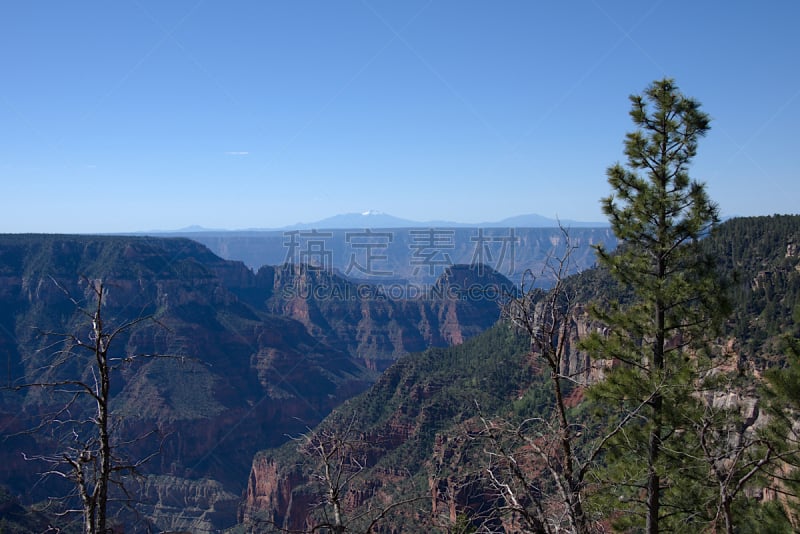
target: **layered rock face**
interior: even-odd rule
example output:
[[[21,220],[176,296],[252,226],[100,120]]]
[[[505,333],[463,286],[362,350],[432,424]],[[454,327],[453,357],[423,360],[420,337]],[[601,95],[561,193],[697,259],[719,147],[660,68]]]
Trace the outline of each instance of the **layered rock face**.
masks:
[[[539,417],[538,408],[548,405],[549,371],[537,357],[537,346],[528,339],[516,340],[500,336],[495,328],[455,348],[407,356],[388,369],[368,392],[346,403],[320,425],[323,430],[342,426],[342,418],[333,417],[339,412],[357,414],[362,420],[364,441],[370,445],[369,462],[362,481],[347,490],[347,496],[371,495],[362,509],[379,510],[393,498],[415,495],[421,499],[410,509],[398,510],[381,528],[418,532],[455,527],[466,516],[492,519],[489,530],[513,532],[522,528],[511,520],[485,514],[494,504],[486,482],[487,451],[476,436],[486,429],[477,412],[489,418]],[[748,432],[761,428],[767,421],[756,392],[763,368],[786,359],[786,348],[777,341],[788,335],[797,337],[798,297],[800,285],[797,242],[800,217],[779,217],[772,221],[754,220],[730,221],[705,243],[731,281],[734,313],[719,336],[711,340],[711,349],[718,360],[713,372],[729,373],[741,382],[733,388],[708,392],[702,397],[709,407],[738,412]],[[262,452],[253,464],[240,520],[257,528],[260,518],[299,528],[307,527],[308,508],[291,504],[320,502],[320,487],[312,485],[313,473],[293,469],[302,463],[301,451],[284,448]],[[607,334],[607,329],[588,314],[589,304],[631,303],[631,289],[614,283],[608,273],[590,269],[566,285],[575,306],[569,316],[564,343],[567,355],[559,371],[573,380],[566,402],[571,408],[584,400],[584,386],[603,379],[604,371],[620,362],[590,359],[580,348],[580,341],[592,333]],[[535,479],[542,466],[532,462],[523,468]],[[406,477],[394,478],[398,464],[407,467]],[[761,499],[775,499],[776,495],[764,490]],[[678,336],[669,343],[682,343]],[[524,442],[519,444],[524,457]]]
[[[435,514],[449,517],[447,498],[455,498],[446,480],[453,468],[463,459],[459,450],[450,447],[448,460],[437,462],[445,470],[437,470],[435,452],[441,439],[437,433],[474,416],[476,404],[487,407],[530,381],[530,372],[520,365],[528,343],[504,326],[495,326],[490,337],[478,336],[452,348],[430,350],[403,358],[385,372],[370,390],[339,407],[314,431],[318,435],[341,435],[342,429],[349,429],[347,440],[357,443],[360,468],[350,482],[342,487],[343,516],[356,521],[365,513],[371,519],[410,497],[406,504],[391,509],[390,519],[380,520],[380,531],[392,532],[417,531],[424,520],[430,526],[432,499],[436,501]],[[320,461],[301,441],[257,454],[252,466],[246,496],[240,511],[240,521],[253,531],[268,532],[271,525],[287,529],[306,529],[319,524],[320,517],[310,513],[322,501],[324,488],[319,482]]]
[[[563,257],[567,244],[565,235],[559,228],[473,227],[452,228],[328,229],[292,231],[256,231],[196,232],[177,234],[198,241],[223,258],[242,261],[255,270],[267,265],[314,263],[323,264],[354,279],[367,279],[374,283],[392,282],[398,280],[432,284],[446,267],[485,264],[518,284],[524,278],[531,283],[531,277],[539,278],[539,286],[548,287],[553,283],[552,274],[545,267],[550,258]],[[611,251],[618,242],[609,227],[578,227],[568,229],[570,245],[575,248],[572,254],[572,272],[579,272],[596,264],[593,246],[602,242]]]
[[[405,295],[383,295],[330,273],[301,266],[265,267],[255,274],[242,263],[222,260],[190,240],[129,237],[58,236],[0,236],[0,346],[4,355],[8,384],[24,384],[47,378],[90,377],[79,359],[52,367],[57,340],[40,332],[88,335],[90,326],[75,306],[92,307],[91,280],[102,279],[107,291],[102,319],[111,328],[145,317],[151,317],[114,339],[112,356],[131,359],[112,376],[115,422],[120,438],[134,440],[125,452],[134,459],[158,452],[141,470],[146,477],[139,498],[142,514],[157,528],[194,530],[232,526],[237,505],[231,495],[242,495],[256,450],[275,446],[314,425],[342,401],[364,390],[375,378],[375,372],[408,351],[458,343],[490,326],[499,315],[496,299],[461,299],[455,291],[404,299]],[[0,454],[4,483],[28,502],[59,494],[64,488],[35,483],[40,466],[19,460],[23,455],[52,451],[54,443],[40,434],[14,436]],[[34,389],[0,393],[0,416],[9,421],[2,433],[9,434],[35,426],[42,412],[57,401]],[[484,277],[471,280],[481,288],[505,280]]]
[[[515,290],[509,280],[488,268],[479,270],[465,266],[455,266],[446,270],[434,285],[422,286],[403,284],[380,286],[354,282],[327,272],[289,264],[281,268],[265,267],[258,271],[259,283],[273,288],[262,304],[267,311],[295,319],[304,325],[310,333],[327,344],[354,355],[368,367],[382,371],[400,355],[424,350],[429,347],[459,344],[494,324],[500,315],[500,304]]]

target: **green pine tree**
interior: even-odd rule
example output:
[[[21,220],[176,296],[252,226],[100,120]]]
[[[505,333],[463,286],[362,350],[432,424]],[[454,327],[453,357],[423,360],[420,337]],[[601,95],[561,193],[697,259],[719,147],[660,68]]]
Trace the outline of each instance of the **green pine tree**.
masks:
[[[654,533],[667,530],[690,531],[693,523],[703,519],[702,503],[710,499],[708,485],[703,483],[704,467],[697,454],[698,441],[691,431],[691,422],[701,406],[696,393],[698,377],[703,376],[704,342],[713,334],[728,310],[714,260],[701,252],[697,242],[718,222],[718,207],[708,198],[704,185],[690,179],[687,168],[696,153],[698,140],[709,131],[709,120],[697,101],[681,94],[672,79],[653,82],[641,95],[631,95],[631,117],[638,130],[627,134],[625,143],[626,165],[616,164],[606,171],[613,192],[601,204],[621,245],[615,254],[598,246],[598,259],[620,283],[631,288],[637,297],[633,303],[596,306],[595,313],[608,327],[606,334],[593,336],[586,345],[596,361],[606,362],[605,379],[589,390],[606,417],[614,413],[619,421],[630,421],[608,443],[604,469],[597,473],[604,509],[619,527]]]
[[[784,339],[785,361],[783,366],[769,369],[766,374],[767,381],[764,399],[765,410],[770,417],[770,422],[765,431],[771,443],[771,450],[778,461],[764,469],[768,473],[766,485],[776,493],[783,496],[783,501],[788,505],[781,511],[791,516],[783,523],[800,524],[800,430],[797,425],[797,419],[800,412],[800,338],[788,336]]]

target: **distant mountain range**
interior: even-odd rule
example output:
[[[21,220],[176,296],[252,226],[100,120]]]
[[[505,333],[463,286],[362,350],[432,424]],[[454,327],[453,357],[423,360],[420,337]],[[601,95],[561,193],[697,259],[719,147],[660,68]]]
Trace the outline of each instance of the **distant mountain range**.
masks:
[[[538,214],[527,214],[514,216],[498,221],[474,223],[466,223],[442,220],[418,221],[397,217],[389,214],[374,210],[369,210],[361,213],[351,213],[341,214],[308,223],[299,222],[293,225],[277,228],[254,228],[235,230],[230,231],[263,231],[286,230],[326,229],[391,228],[411,228],[428,227],[449,228],[480,227],[485,228],[510,227],[555,228],[560,224],[565,227],[591,227],[595,228],[608,226],[608,222],[592,222],[578,221],[567,219],[561,220],[549,218]],[[197,225],[194,225],[176,230],[156,230],[148,233],[161,233],[220,232],[228,230],[207,228]]]
[[[480,263],[491,267],[518,284],[528,269],[544,287],[552,283],[545,267],[549,257],[561,257],[567,245],[565,237],[558,227],[515,225],[456,227],[434,223],[417,223],[413,225],[387,226],[385,217],[375,220],[368,218],[360,226],[352,220],[341,229],[326,225],[282,230],[194,231],[189,230],[157,233],[157,237],[185,237],[203,244],[224,259],[242,261],[254,271],[265,265],[280,265],[286,263],[315,263],[353,278],[372,279],[381,283],[412,280],[416,283],[431,283],[450,265],[474,265]],[[617,241],[610,227],[571,227],[568,231],[570,243],[577,248],[572,252],[570,268],[579,271],[590,267],[597,261],[592,245],[603,243],[612,250]]]
[[[491,454],[514,462],[515,475],[539,481],[548,467],[533,456],[532,449],[545,440],[526,428],[535,428],[553,401],[542,384],[551,378],[538,356],[531,352],[531,338],[502,324],[456,346],[407,355],[388,369],[368,391],[339,407],[313,431],[317,439],[346,436],[359,444],[358,454],[369,461],[341,495],[346,495],[351,516],[373,513],[390,503],[412,503],[391,509],[382,527],[387,531],[420,532],[442,531],[521,532],[510,512],[489,525],[484,520],[495,510],[508,511],[493,478],[478,473],[495,467],[504,471],[508,464],[494,464],[488,447],[504,448]],[[797,304],[800,300],[800,216],[777,216],[733,220],[720,226],[704,243],[704,251],[718,259],[722,276],[730,281],[733,313],[724,323],[724,334],[714,339],[716,373],[724,390],[706,392],[707,398],[753,422],[769,413],[754,392],[761,390],[759,377],[762,366],[779,366],[791,354],[779,340],[798,336]],[[318,481],[323,461],[313,466],[305,447],[294,442],[279,449],[261,451],[255,456],[239,517],[242,530],[256,530],[266,517],[291,532],[307,529],[310,508],[297,503],[319,503],[323,498]],[[565,290],[576,310],[587,310],[590,302],[608,303],[627,298],[628,289],[614,281],[606,268],[588,269],[566,280]],[[592,332],[602,331],[603,326],[584,312],[574,314],[559,333],[566,353],[559,370],[579,385],[592,368],[588,354],[580,349],[579,342]],[[585,415],[594,408],[581,386],[570,390],[571,408]],[[541,495],[539,486],[519,486],[531,504]],[[606,427],[587,425],[581,428],[592,439],[591,433]],[[446,530],[441,527],[459,524],[459,529]],[[502,445],[493,439],[504,434]]]

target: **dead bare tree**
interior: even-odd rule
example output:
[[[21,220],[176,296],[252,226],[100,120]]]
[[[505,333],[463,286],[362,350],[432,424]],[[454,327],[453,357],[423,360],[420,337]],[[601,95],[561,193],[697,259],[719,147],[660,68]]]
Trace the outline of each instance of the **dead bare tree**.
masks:
[[[748,488],[751,481],[764,473],[763,468],[777,459],[779,454],[768,440],[764,439],[753,427],[755,421],[748,421],[740,416],[740,407],[721,406],[712,399],[706,403],[705,410],[696,430],[698,434],[703,459],[709,467],[711,478],[717,485],[716,508],[711,521],[715,528],[719,523],[728,534],[734,533],[734,522],[732,506],[735,499]]]
[[[584,428],[584,424],[572,414],[568,398],[570,391],[576,392],[587,385],[590,370],[588,360],[582,365],[568,360],[574,347],[568,345],[579,309],[576,294],[566,281],[570,271],[570,256],[577,247],[572,244],[567,230],[562,227],[561,231],[567,247],[561,257],[550,256],[545,268],[547,276],[555,282],[549,291],[534,288],[535,277],[529,271],[524,278],[519,295],[509,300],[503,308],[504,317],[531,338],[531,365],[541,366],[544,373],[549,373],[549,390],[552,396],[552,406],[540,415],[515,422],[499,418],[490,418],[480,414],[482,429],[477,438],[485,440],[485,450],[488,460],[485,470],[487,485],[495,491],[501,512],[512,517],[516,527],[530,532],[543,533],[570,532],[581,534],[600,531],[602,526],[587,514],[585,503],[589,473],[609,440],[624,429],[646,403],[626,414],[611,428],[599,435]]]
[[[296,526],[292,527],[284,513],[277,514],[284,517],[277,521],[257,517],[249,527],[256,531],[308,534],[317,532],[338,534],[351,533],[372,533],[399,508],[419,500],[423,497],[413,497],[396,501],[387,505],[375,504],[374,499],[366,498],[366,503],[353,502],[356,492],[371,491],[358,483],[367,473],[370,448],[374,445],[359,431],[357,417],[353,413],[349,418],[337,420],[339,424],[324,426],[292,438],[303,458],[302,468],[309,483],[309,490],[316,498],[302,519],[305,527],[297,528],[296,518],[290,522]]]
[[[370,444],[364,435],[359,432],[356,414],[352,414],[341,426],[320,429],[303,435],[298,439],[300,449],[307,458],[312,471],[312,475],[321,489],[319,502],[317,508],[321,513],[322,520],[314,523],[310,529],[311,533],[319,531],[340,534],[348,532],[370,533],[396,509],[420,500],[416,497],[400,500],[385,506],[375,506],[371,503],[365,506],[350,506],[346,501],[348,494],[353,491],[357,479],[363,476],[368,466]]]
[[[120,449],[154,434],[156,430],[127,440],[118,435],[119,421],[114,418],[111,407],[112,397],[112,376],[114,372],[140,358],[157,356],[148,354],[112,357],[111,348],[115,340],[141,323],[154,320],[151,316],[136,318],[115,327],[106,326],[103,313],[107,289],[102,280],[85,280],[90,298],[89,307],[71,296],[68,290],[53,280],[69,299],[88,327],[88,333],[46,331],[41,333],[46,339],[55,339],[40,351],[54,351],[54,357],[35,380],[14,386],[15,390],[44,390],[55,396],[57,408],[43,417],[41,424],[30,431],[35,433],[49,428],[58,444],[56,453],[26,455],[26,459],[42,461],[47,467],[43,475],[59,477],[70,481],[74,486],[74,492],[64,498],[52,500],[68,504],[66,508],[58,512],[61,516],[80,512],[83,522],[83,531],[87,534],[110,532],[109,503],[112,499],[112,491],[118,491],[125,501],[132,499],[124,483],[126,479],[137,474],[137,470],[157,453],[157,451],[134,462],[121,457]],[[77,497],[81,508],[69,506],[71,497]],[[63,377],[73,371],[77,376]],[[89,399],[89,408],[82,402]]]
[[[796,502],[797,494],[790,487],[797,484],[797,475],[792,473],[800,454],[800,431],[790,401],[789,406],[768,387],[760,397],[753,391],[743,391],[735,386],[733,377],[720,373],[721,377],[714,382],[715,390],[703,395],[703,409],[693,428],[698,437],[700,460],[708,466],[709,482],[716,489],[709,504],[709,530],[730,533],[737,531],[739,517],[734,513],[742,504],[741,499],[748,499],[747,493],[768,491]]]
[[[527,425],[536,421],[545,432],[541,436],[553,436],[553,440],[525,440],[540,459],[545,461],[549,472],[558,490],[570,525],[575,532],[582,534],[588,532],[588,524],[582,500],[583,480],[589,463],[578,466],[575,451],[575,437],[579,435],[578,427],[570,421],[565,398],[564,386],[566,381],[581,385],[578,375],[584,376],[589,369],[579,369],[571,374],[567,369],[567,341],[575,307],[574,296],[564,284],[569,271],[571,254],[576,248],[570,241],[568,232],[562,226],[561,230],[567,246],[563,257],[549,259],[546,266],[555,281],[554,287],[537,303],[533,292],[525,287],[524,280],[520,297],[509,302],[504,311],[505,316],[530,335],[532,352],[549,369],[551,386],[554,399],[554,409],[552,418],[525,421],[515,429],[515,435],[524,438]],[[541,508],[541,501],[537,499],[537,532],[550,532],[548,519]],[[523,478],[523,472],[517,472],[515,478]],[[520,468],[515,462],[512,474]],[[491,479],[497,484],[496,477],[490,472]],[[504,487],[506,495],[510,492],[510,487]],[[510,460],[508,453],[503,456]]]
[[[353,437],[353,427],[356,419],[352,417],[344,429],[330,430],[325,429],[315,433],[311,432],[300,437],[300,448],[314,466],[313,476],[322,489],[320,501],[316,507],[322,511],[323,520],[312,528],[315,530],[327,529],[336,534],[344,533],[347,529],[344,498],[347,490],[352,482],[360,475],[367,465],[366,451],[363,442]]]

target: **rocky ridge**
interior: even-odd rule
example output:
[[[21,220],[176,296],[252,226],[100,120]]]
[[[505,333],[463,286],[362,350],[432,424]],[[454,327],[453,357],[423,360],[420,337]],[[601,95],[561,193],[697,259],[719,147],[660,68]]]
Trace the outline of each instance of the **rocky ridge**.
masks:
[[[315,288],[348,288],[352,283],[332,273],[299,266],[266,267],[255,273],[241,263],[222,260],[200,244],[184,239],[158,239],[141,237],[0,235],[0,345],[6,357],[7,384],[37,381],[43,373],[83,373],[77,360],[60,369],[49,369],[52,341],[39,335],[43,331],[85,334],[88,328],[69,297],[84,305],[92,300],[88,280],[102,278],[108,291],[103,319],[111,326],[149,315],[156,318],[119,337],[112,349],[119,355],[162,354],[170,358],[145,359],[123,367],[116,378],[115,412],[124,436],[140,436],[158,430],[127,452],[140,458],[154,451],[161,451],[146,467],[141,511],[158,529],[191,529],[228,527],[236,520],[232,495],[242,494],[254,453],[261,448],[280,445],[287,437],[313,426],[337,405],[368,387],[376,377],[364,364],[379,370],[407,351],[461,342],[495,322],[498,304],[490,300],[475,302],[445,294],[408,301],[369,294],[343,300],[314,294]],[[27,503],[61,491],[35,481],[36,466],[19,461],[22,452],[42,450],[52,445],[39,435],[13,436],[0,453],[4,482]],[[0,391],[0,415],[10,423],[2,428],[5,436],[33,426],[47,399],[39,391]],[[289,293],[299,287],[311,288],[311,294]],[[491,279],[478,277],[474,281],[485,288]]]
[[[406,531],[427,531],[433,528],[451,529],[463,514],[480,517],[488,503],[480,481],[486,454],[472,437],[482,430],[478,413],[507,417],[518,413],[530,417],[548,403],[548,389],[542,387],[542,367],[536,363],[535,346],[515,335],[509,327],[498,326],[457,347],[413,355],[390,367],[369,391],[343,405],[319,426],[319,430],[342,428],[343,422],[357,416],[371,452],[369,467],[347,493],[363,494],[366,488],[376,510],[389,498],[400,499],[414,494],[423,500],[412,509],[397,510],[384,525],[388,532],[407,525]],[[705,242],[706,250],[717,257],[723,274],[730,280],[734,310],[722,336],[714,342],[714,349],[730,363],[730,372],[757,378],[764,367],[780,362],[779,341],[785,335],[799,336],[800,265],[795,244],[800,241],[800,216],[730,220]],[[286,506],[292,499],[310,503],[320,493],[309,477],[314,468],[289,444],[280,449],[260,452],[253,464],[245,500],[240,511],[240,521],[258,530],[259,518],[270,517],[280,525],[305,525],[307,509]],[[569,279],[566,288],[578,304],[569,320],[566,343],[568,355],[561,370],[578,382],[567,390],[570,405],[577,405],[583,399],[581,386],[602,379],[603,369],[614,362],[594,361],[579,349],[579,340],[604,327],[590,318],[587,304],[602,295],[601,302],[627,302],[631,297],[627,289],[615,285],[608,274],[594,268]],[[709,393],[709,405],[740,410],[747,425],[763,426],[764,420],[754,388]],[[409,470],[402,482],[384,474],[404,467]],[[513,524],[498,524],[494,527],[515,529]]]

